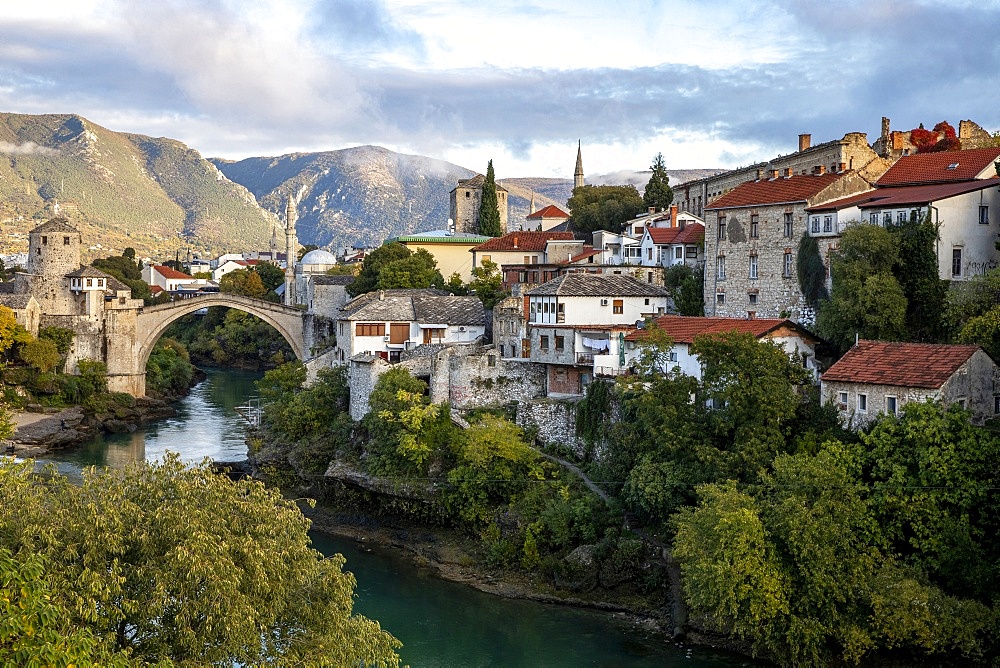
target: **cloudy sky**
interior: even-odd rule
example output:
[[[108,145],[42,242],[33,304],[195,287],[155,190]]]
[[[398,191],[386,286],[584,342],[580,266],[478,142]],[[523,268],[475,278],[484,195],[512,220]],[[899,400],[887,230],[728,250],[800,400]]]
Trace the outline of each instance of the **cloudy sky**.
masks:
[[[859,130],[876,139],[882,115],[891,117],[893,130],[971,118],[991,131],[1000,128],[1000,2],[993,0],[935,2],[903,0],[783,0],[678,2],[670,0],[158,0],[4,0],[0,5],[0,111],[24,113],[76,113],[110,129],[179,139],[207,156],[235,158],[376,144],[398,151],[442,158],[481,172],[491,157],[499,176],[571,177],[579,139],[587,174],[646,168],[657,151],[663,153],[669,168],[733,167],[796,150],[798,133],[811,133],[815,144]]]

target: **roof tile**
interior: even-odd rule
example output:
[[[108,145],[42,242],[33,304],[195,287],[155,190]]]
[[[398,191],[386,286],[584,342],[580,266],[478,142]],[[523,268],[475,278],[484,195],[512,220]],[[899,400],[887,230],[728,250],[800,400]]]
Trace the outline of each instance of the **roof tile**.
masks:
[[[745,182],[710,203],[705,210],[709,210],[806,201],[842,177],[841,173],[829,173],[820,175],[796,175],[775,179]]]
[[[649,296],[663,297],[670,294],[665,288],[642,282],[628,275],[568,273],[547,282],[525,293],[530,296],[548,296],[552,295],[563,296],[616,297]]]
[[[933,389],[941,387],[980,347],[975,345],[905,343],[861,340],[821,376],[823,381],[832,381]]]
[[[1000,146],[987,148],[918,154],[901,157],[878,180],[875,185],[881,187],[965,181],[977,178],[979,174],[991,166],[1000,156]]]
[[[573,240],[574,236],[571,232],[537,231],[516,231],[489,240],[473,248],[474,252],[495,251],[522,251],[537,252],[544,251],[548,240]]]
[[[708,334],[719,334],[731,332],[751,334],[758,338],[762,337],[782,326],[786,326],[796,330],[808,338],[818,341],[816,337],[799,325],[788,319],[768,319],[762,318],[744,319],[717,317],[702,317],[667,315],[653,320],[656,327],[663,331],[676,343],[692,343],[697,336]],[[632,341],[642,340],[647,330],[637,330],[631,332],[625,339]]]

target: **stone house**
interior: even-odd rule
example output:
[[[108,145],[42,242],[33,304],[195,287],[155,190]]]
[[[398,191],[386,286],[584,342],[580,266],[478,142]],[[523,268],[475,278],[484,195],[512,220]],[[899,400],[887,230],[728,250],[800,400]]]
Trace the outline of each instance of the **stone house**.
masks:
[[[482,197],[482,191],[485,181],[485,175],[478,174],[470,179],[459,180],[457,186],[450,193],[450,217],[454,223],[454,230],[457,235],[478,234],[479,228],[479,214]],[[497,182],[496,187],[497,201],[500,218],[501,230],[505,232],[508,228],[508,191]]]
[[[833,403],[843,412],[844,420],[850,427],[861,427],[882,413],[896,415],[907,402],[934,399],[946,405],[957,404],[971,412],[973,422],[980,423],[1000,414],[1000,394],[997,389],[1000,371],[992,358],[980,346],[884,342],[861,340],[821,376],[821,400],[824,405]]]
[[[818,379],[819,371],[816,361],[816,347],[822,340],[800,325],[788,319],[743,319],[712,317],[696,317],[668,315],[654,319],[654,324],[668,336],[672,343],[664,371],[676,368],[683,374],[700,379],[702,371],[701,363],[691,351],[691,346],[697,336],[730,333],[748,333],[760,340],[770,341],[781,347],[784,352],[797,360]],[[641,353],[641,343],[648,334],[648,328],[634,329],[625,336],[625,364],[619,367],[611,367],[609,375],[616,375],[625,372],[635,365]]]
[[[532,363],[546,365],[546,395],[581,395],[594,376],[596,368],[609,363],[609,358],[620,356],[624,334],[634,328],[636,322],[664,314],[670,303],[669,296],[665,288],[642,282],[626,275],[568,273],[527,292],[528,311],[526,315],[528,356]]]
[[[569,220],[570,215],[555,205],[549,205],[526,216],[526,229],[538,231],[548,231],[557,226],[565,223]]]
[[[939,240],[936,246],[940,279],[956,281],[964,280],[996,267],[998,254],[995,245],[1000,227],[1000,187],[994,162],[1000,158],[1000,147],[902,156],[875,184],[875,190],[805,208],[809,218],[808,233],[820,239],[820,250],[823,255],[836,248],[839,238],[850,223],[859,222],[888,227],[912,219],[922,219],[928,212],[938,229]]]
[[[821,168],[827,173],[856,172],[870,182],[875,180],[890,166],[892,161],[881,157],[868,145],[866,133],[850,132],[838,140],[812,145],[810,134],[799,134],[798,139],[798,150],[765,162],[758,163],[739,169],[722,172],[716,175],[683,183],[673,188],[675,197],[674,202],[683,211],[689,212],[704,219],[710,229],[712,221],[705,217],[709,204],[741,184],[778,176],[813,175]]]
[[[0,292],[0,304],[14,312],[16,322],[33,336],[37,337],[41,318],[41,312],[38,302],[30,294],[17,294]],[[7,287],[13,287],[12,283],[0,283],[0,289]]]
[[[432,289],[378,290],[359,296],[345,303],[339,310],[336,320],[336,343],[333,355],[334,363],[342,364],[358,354],[380,357],[390,362],[399,362],[402,351],[411,350],[422,344],[470,344],[483,337],[486,330],[486,313],[479,298],[468,296],[455,296],[443,291]]]
[[[705,236],[705,315],[738,318],[753,317],[802,319],[806,305],[800,291],[796,268],[796,257],[807,219],[806,207],[871,190],[871,184],[856,171],[829,173],[821,166],[811,175],[797,175],[788,170],[781,176],[776,171],[766,178],[741,184],[712,202],[705,210],[710,217]]]

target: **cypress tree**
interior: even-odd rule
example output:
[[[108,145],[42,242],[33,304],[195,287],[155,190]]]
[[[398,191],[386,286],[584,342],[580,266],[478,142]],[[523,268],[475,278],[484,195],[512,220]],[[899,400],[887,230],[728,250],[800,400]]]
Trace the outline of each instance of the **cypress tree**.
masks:
[[[497,237],[503,234],[501,223],[496,189],[494,169],[491,160],[489,160],[487,171],[483,185],[479,216],[479,233],[488,236]]]
[[[646,207],[654,207],[659,210],[665,209],[671,205],[674,195],[670,185],[662,153],[658,153],[650,167],[652,172],[643,194],[643,201]]]

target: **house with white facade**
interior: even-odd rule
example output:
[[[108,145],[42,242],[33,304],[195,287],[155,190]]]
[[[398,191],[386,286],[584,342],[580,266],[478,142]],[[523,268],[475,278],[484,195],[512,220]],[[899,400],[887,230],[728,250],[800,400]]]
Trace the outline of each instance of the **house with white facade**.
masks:
[[[577,273],[568,273],[528,291],[525,296],[527,303],[527,356],[531,362],[547,365],[547,395],[580,395],[593,378],[595,366],[605,357],[620,355],[624,335],[635,327],[636,322],[664,314],[670,303],[669,295],[665,288],[640,281],[626,275]]]
[[[563,224],[569,220],[570,215],[555,205],[549,205],[526,216],[526,222],[525,229],[544,232]]]
[[[699,270],[704,264],[704,245],[705,227],[698,222],[675,227],[645,227],[640,244],[640,263],[644,266],[657,266],[668,267],[683,264]]]
[[[861,340],[821,376],[821,400],[824,405],[833,403],[842,413],[845,423],[854,428],[863,426],[881,414],[896,415],[909,402],[933,399],[946,405],[955,404],[971,412],[973,422],[981,424],[985,420],[1000,415],[999,370],[993,359],[980,346],[889,342]]]
[[[151,264],[145,266],[142,270],[142,279],[151,287],[155,286],[166,292],[176,292],[184,287],[196,284],[205,284],[204,280],[199,281],[190,275],[167,266]]]
[[[437,289],[399,289],[375,291],[358,296],[344,304],[339,310],[337,317],[334,358],[337,363],[346,363],[353,356],[363,354],[380,357],[390,362],[398,362],[402,352],[424,344],[470,344],[484,336],[486,329],[486,314],[481,301],[475,296],[456,296]]]
[[[592,247],[602,252],[601,263],[607,265],[641,264],[641,250],[640,243],[641,239],[630,236],[624,233],[615,233],[604,230],[593,231],[593,238]]]
[[[928,215],[938,229],[939,239],[936,247],[940,279],[954,281],[966,280],[996,267],[999,257],[995,244],[1000,234],[1000,183],[995,162],[1000,158],[1000,147],[910,155],[900,158],[875,184],[876,190],[807,207],[809,235],[820,238],[821,252],[837,248],[837,241],[850,223],[865,223],[888,227],[910,220],[919,220]]]
[[[258,260],[246,260],[242,259],[228,259],[217,266],[212,272],[212,280],[217,283],[225,275],[236,270],[246,270],[250,269],[258,263]]]
[[[759,340],[769,341],[780,347],[785,353],[802,364],[817,380],[819,376],[816,360],[816,347],[822,340],[800,325],[788,319],[744,319],[713,317],[696,317],[667,315],[655,319],[651,325],[633,329],[625,337],[625,359],[622,365],[612,364],[602,369],[602,375],[618,375],[635,366],[642,352],[642,341],[649,335],[650,327],[656,327],[669,337],[671,344],[664,371],[676,369],[681,373],[700,379],[702,371],[700,360],[690,351],[696,337],[734,333],[751,334]]]

